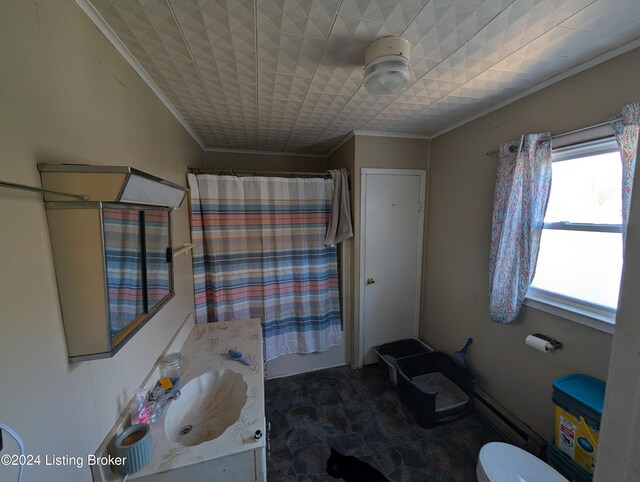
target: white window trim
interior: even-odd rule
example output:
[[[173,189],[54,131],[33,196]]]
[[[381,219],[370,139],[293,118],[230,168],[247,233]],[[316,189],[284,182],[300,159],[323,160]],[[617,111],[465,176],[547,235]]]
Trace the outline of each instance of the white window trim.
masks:
[[[581,300],[575,300],[547,291],[534,288],[530,288],[527,293],[524,303],[524,305],[577,323],[609,334],[613,334],[615,329],[615,324],[616,310],[611,309],[590,304]]]
[[[615,328],[616,310],[584,301],[575,299],[541,289],[530,287],[526,295],[524,305],[577,323],[613,335]],[[583,138],[571,142],[571,139],[563,139],[563,146],[552,151],[552,162],[558,162],[608,152],[618,147],[614,137],[607,138],[587,141]],[[622,232],[622,225],[592,225],[573,223],[545,223],[544,229],[558,229],[588,231]],[[577,143],[582,145],[576,148]]]

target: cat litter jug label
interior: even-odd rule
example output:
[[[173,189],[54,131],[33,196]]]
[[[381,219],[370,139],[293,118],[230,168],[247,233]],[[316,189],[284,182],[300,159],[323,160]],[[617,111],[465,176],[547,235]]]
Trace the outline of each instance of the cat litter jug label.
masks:
[[[574,460],[575,454],[576,425],[569,420],[566,416],[561,415],[559,418],[559,433],[557,434],[558,448],[568,455]]]
[[[574,463],[588,473],[593,475],[597,456],[599,431],[602,414],[606,384],[603,382],[585,374],[575,373],[556,378],[553,382],[552,400],[555,405],[555,444],[558,451],[564,453]]]
[[[577,465],[581,467],[590,474],[593,474],[596,461],[596,453],[599,433],[585,421],[583,417],[576,417],[571,413],[555,407],[560,413],[557,414],[558,426],[556,444],[560,450],[569,456]]]

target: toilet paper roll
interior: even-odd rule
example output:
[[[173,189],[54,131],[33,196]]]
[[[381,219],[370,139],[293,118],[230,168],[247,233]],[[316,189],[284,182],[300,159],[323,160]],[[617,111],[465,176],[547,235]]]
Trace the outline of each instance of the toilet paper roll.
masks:
[[[552,344],[545,340],[541,338],[537,337],[533,335],[526,336],[525,344],[539,351],[546,353],[552,349]]]

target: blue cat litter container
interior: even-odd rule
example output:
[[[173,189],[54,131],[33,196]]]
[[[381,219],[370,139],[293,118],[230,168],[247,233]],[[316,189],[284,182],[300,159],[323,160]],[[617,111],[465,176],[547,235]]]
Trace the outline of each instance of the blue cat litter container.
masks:
[[[385,377],[394,384],[397,384],[397,376],[395,362],[400,359],[424,353],[430,353],[434,351],[430,346],[418,339],[414,338],[404,339],[380,345],[374,347],[377,356],[379,368]]]
[[[454,420],[464,415],[473,408],[475,378],[469,371],[453,361],[452,357],[440,352],[430,352],[396,360],[399,395],[402,402],[413,414],[420,425],[426,428]]]
[[[571,482],[592,482],[592,475],[588,473],[565,454],[558,449],[554,436],[549,441],[547,453],[547,462],[562,475]]]
[[[552,400],[555,405],[555,447],[577,465],[589,474],[593,474],[596,463],[600,424],[602,413],[606,384],[585,374],[572,374],[557,378],[553,382],[553,391]]]

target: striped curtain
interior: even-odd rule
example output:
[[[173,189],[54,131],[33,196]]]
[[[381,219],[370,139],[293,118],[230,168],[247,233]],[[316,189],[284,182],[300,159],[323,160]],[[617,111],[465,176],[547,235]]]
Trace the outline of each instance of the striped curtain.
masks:
[[[171,244],[169,238],[169,211],[148,209],[144,211],[145,243],[146,279],[148,308],[150,310],[171,292],[170,265],[167,261],[166,256],[167,247]]]
[[[140,221],[140,210],[103,208],[103,218],[108,291],[111,335],[114,336],[136,318],[145,312],[144,301],[144,291],[142,275],[142,259]]]
[[[324,246],[324,240],[331,215],[332,181],[321,179],[293,179],[262,177],[244,177],[188,174],[191,193],[191,215],[196,319],[198,323],[256,317],[262,319],[267,361],[285,354],[323,351],[341,343],[341,318],[340,314],[336,247]]]
[[[499,152],[499,158],[494,199],[490,253],[490,315],[492,320],[501,323],[511,323],[515,321],[534,276],[547,204],[551,185],[551,142],[549,133],[524,135],[517,141],[501,144]]]

